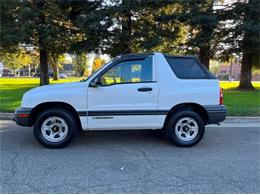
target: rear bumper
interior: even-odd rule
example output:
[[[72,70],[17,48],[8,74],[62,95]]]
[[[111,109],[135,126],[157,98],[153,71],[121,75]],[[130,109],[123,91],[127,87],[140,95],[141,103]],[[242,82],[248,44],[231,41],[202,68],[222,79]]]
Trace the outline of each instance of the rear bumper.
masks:
[[[220,122],[224,121],[226,117],[227,109],[228,108],[224,105],[212,105],[210,106],[204,106],[205,110],[206,109],[208,116],[208,124],[218,124]]]
[[[15,112],[14,114],[13,121],[15,121],[17,125],[24,126],[31,126],[30,121],[30,114],[32,109],[28,108],[18,108]]]

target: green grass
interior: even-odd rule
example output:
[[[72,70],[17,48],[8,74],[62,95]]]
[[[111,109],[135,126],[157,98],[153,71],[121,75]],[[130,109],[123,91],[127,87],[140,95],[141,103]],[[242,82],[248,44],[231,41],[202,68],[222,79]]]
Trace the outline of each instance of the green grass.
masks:
[[[224,103],[228,108],[228,115],[233,116],[260,116],[260,82],[253,82],[254,87],[258,90],[254,91],[243,91],[235,90],[239,83],[240,82],[220,82],[221,87],[224,89]],[[39,86],[39,78],[0,78],[0,112],[13,112],[16,108],[20,106],[21,100],[24,93],[30,89]],[[66,79],[61,79],[58,81],[52,81],[51,79],[51,84],[56,83],[62,83],[66,82],[79,81],[81,78],[68,78]]]
[[[259,89],[255,91],[250,91],[244,92],[246,91],[232,90],[224,90],[224,103],[228,108],[228,115],[233,116],[260,116],[260,91]]]
[[[18,107],[19,107],[24,93],[32,88],[40,86],[39,85],[39,78],[0,78],[0,112],[12,112]],[[68,78],[64,79],[60,79],[59,81],[52,81],[52,79],[50,79],[51,84],[69,82],[75,81],[79,81],[81,79],[79,78]]]
[[[253,86],[255,87],[256,91],[246,91],[236,90],[239,84],[239,82],[234,82],[222,81],[221,83],[220,81],[220,85],[224,90],[224,103],[228,108],[228,115],[233,116],[260,116],[260,82],[253,82]]]
[[[239,82],[234,82],[222,81],[221,83],[220,81],[220,85],[224,90],[224,103],[228,108],[228,115],[231,116],[260,116],[260,82],[253,82],[253,86],[255,87],[256,91],[246,91],[236,90],[239,84]]]

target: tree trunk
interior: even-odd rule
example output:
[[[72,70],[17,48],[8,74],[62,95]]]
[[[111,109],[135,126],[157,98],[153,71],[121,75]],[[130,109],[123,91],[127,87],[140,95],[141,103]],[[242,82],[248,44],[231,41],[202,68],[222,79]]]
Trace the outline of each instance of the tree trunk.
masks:
[[[132,24],[131,13],[128,13],[127,16],[127,29],[129,38],[128,41],[128,53],[132,53],[133,52],[132,47],[132,37],[131,39],[132,31]]]
[[[58,61],[57,63],[53,64],[53,80],[57,80],[56,81],[59,79],[58,72],[58,63],[57,65]]]
[[[240,83],[238,89],[245,90],[254,90],[254,88],[251,82],[252,75],[252,67],[253,65],[252,54],[244,52],[242,58],[241,70],[240,79]]]
[[[43,41],[46,39],[46,35],[40,30],[38,32],[39,36],[38,39],[39,37],[38,43],[39,41],[40,59],[40,85],[48,85],[49,83],[48,66],[48,56],[46,47],[46,43]],[[46,25],[45,16],[43,12],[44,8],[46,2],[44,1],[36,1],[36,4],[39,9],[40,10],[41,10],[40,14],[38,20],[39,18],[39,25]]]
[[[210,46],[203,46],[198,49],[200,49],[199,54],[199,58],[202,64],[204,64],[207,69],[209,69],[210,59]]]
[[[52,67],[53,71],[53,80],[58,80],[59,76],[58,78],[58,70],[59,72],[58,68],[59,58],[58,56],[60,55],[55,55],[56,54],[52,55],[49,55],[49,61]]]
[[[132,19],[131,6],[130,6],[132,2],[131,1],[123,0],[122,3],[123,4],[125,9],[123,13],[123,18],[122,31],[123,35],[126,35],[126,37],[124,37],[124,45],[123,49],[124,49],[123,53],[131,53],[133,52],[132,45]]]
[[[250,32],[251,31],[246,31],[243,38],[242,46],[242,53],[243,53],[241,66],[240,83],[238,87],[238,89],[245,90],[254,90],[254,88],[251,82],[252,74],[253,61],[253,57],[252,48],[249,46],[253,44],[249,41],[250,39],[248,38],[255,35]]]
[[[49,83],[48,66],[48,58],[46,49],[44,47],[40,47],[40,83],[41,87],[43,85],[48,85]]]
[[[201,63],[205,65],[205,66],[209,71],[210,60],[212,52],[211,49],[212,49],[211,46],[212,36],[214,28],[215,28],[214,25],[210,24],[204,25],[202,22],[201,27],[201,36],[199,37],[201,40],[201,44],[199,48],[199,56]],[[213,7],[213,1],[209,1],[210,3],[210,5],[207,10],[206,8],[206,13],[213,15],[214,14]],[[216,23],[215,25],[217,25]]]

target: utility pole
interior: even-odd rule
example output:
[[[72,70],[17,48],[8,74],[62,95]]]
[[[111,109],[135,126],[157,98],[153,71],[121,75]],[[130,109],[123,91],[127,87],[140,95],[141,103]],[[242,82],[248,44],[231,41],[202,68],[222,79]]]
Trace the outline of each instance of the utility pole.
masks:
[[[232,80],[232,62],[233,56],[231,56],[230,63],[229,77],[229,82],[233,81]]]
[[[29,77],[31,77],[31,65],[29,63],[28,70]]]

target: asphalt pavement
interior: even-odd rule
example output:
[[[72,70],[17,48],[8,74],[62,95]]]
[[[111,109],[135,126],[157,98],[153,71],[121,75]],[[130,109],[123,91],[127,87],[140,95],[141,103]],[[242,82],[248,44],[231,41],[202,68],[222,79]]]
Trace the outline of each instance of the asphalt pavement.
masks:
[[[63,149],[46,149],[35,140],[31,128],[17,126],[13,121],[1,120],[0,125],[0,141],[1,145],[0,156],[0,193],[260,193],[260,123],[248,124],[227,124],[219,127],[213,126],[207,128],[203,140],[193,148],[179,148],[168,142],[161,133],[153,131],[100,131],[83,133],[70,145]]]

